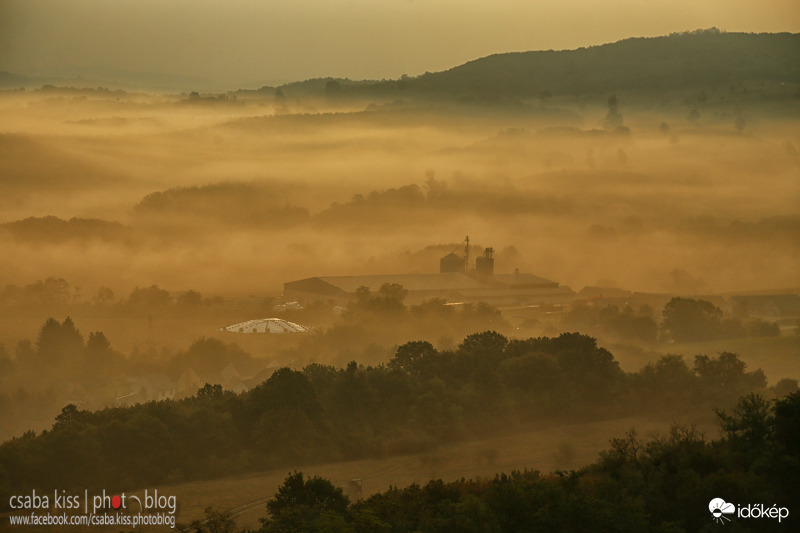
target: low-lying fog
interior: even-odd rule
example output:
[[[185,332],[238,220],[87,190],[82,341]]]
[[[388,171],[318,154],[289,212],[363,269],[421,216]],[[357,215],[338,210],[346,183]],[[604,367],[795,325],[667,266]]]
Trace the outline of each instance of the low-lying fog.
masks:
[[[799,286],[798,254],[800,243],[800,138],[794,121],[782,119],[766,100],[713,98],[700,107],[680,95],[652,97],[616,95],[625,131],[608,131],[606,97],[541,100],[519,108],[422,102],[316,101],[249,94],[215,98],[51,89],[1,93],[0,241],[3,252],[0,277],[5,284],[26,284],[51,276],[64,277],[90,296],[102,285],[126,295],[134,286],[156,284],[171,291],[195,289],[206,294],[279,294],[285,281],[318,275],[420,272],[436,272],[438,254],[423,252],[428,245],[458,243],[467,233],[475,244],[498,249],[497,271],[530,271],[578,290],[587,285],[613,285],[640,291],[709,292]]]

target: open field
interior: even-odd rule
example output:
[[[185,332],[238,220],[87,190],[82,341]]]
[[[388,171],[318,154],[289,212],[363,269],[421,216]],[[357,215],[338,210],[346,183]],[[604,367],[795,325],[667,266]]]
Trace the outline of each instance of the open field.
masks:
[[[330,479],[335,484],[345,487],[349,479],[362,479],[363,497],[386,490],[391,486],[403,487],[414,483],[425,484],[428,480],[440,478],[446,481],[462,478],[492,477],[497,473],[527,468],[547,472],[559,469],[574,469],[594,461],[601,450],[606,449],[611,438],[622,436],[627,431],[634,428],[642,435],[667,431],[668,423],[638,418],[559,426],[540,430],[531,430],[516,435],[491,438],[441,447],[433,452],[382,459],[372,459],[324,465],[298,465],[255,475],[204,483],[200,482],[162,487],[165,493],[183,494],[180,521],[188,521],[202,517],[202,509],[210,505],[218,508],[231,509],[245,505],[254,500],[269,497],[283,481],[289,471],[298,470]],[[252,527],[258,524],[257,519],[265,514],[264,505],[258,505],[241,514],[239,525]],[[709,436],[716,437],[716,427],[710,423],[701,427]]]
[[[575,469],[595,461],[599,452],[607,448],[611,438],[622,436],[633,428],[642,436],[666,432],[670,422],[639,418],[622,419],[531,429],[519,433],[443,446],[426,453],[376,459],[368,459],[320,465],[288,465],[283,468],[236,477],[147,488],[151,494],[155,488],[160,495],[176,495],[178,503],[178,522],[187,522],[203,517],[203,509],[211,505],[217,510],[234,510],[238,513],[237,524],[241,527],[255,527],[259,525],[258,519],[265,515],[265,500],[272,496],[289,472],[296,470],[326,478],[346,489],[348,480],[360,478],[364,497],[386,490],[392,486],[403,487],[414,483],[425,484],[431,479],[455,480],[460,478],[493,477],[496,473],[530,469],[546,472]],[[699,423],[698,428],[712,438],[717,436],[717,427],[710,418]],[[162,527],[136,529],[143,531],[164,531]],[[143,497],[144,490],[126,491]],[[99,531],[115,531],[114,528],[93,528]]]

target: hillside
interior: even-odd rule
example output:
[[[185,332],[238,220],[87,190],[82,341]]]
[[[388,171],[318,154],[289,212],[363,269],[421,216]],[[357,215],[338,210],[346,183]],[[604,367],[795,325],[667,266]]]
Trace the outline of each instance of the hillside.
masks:
[[[437,73],[426,73],[417,77],[363,84],[340,80],[343,94],[379,94],[394,93],[407,96],[420,95],[449,98],[501,98],[518,99],[626,91],[645,91],[713,87],[734,93],[743,89],[742,84],[755,81],[789,84],[784,89],[797,96],[796,83],[800,82],[800,34],[781,33],[775,34],[725,33],[712,29],[652,38],[632,38],[609,44],[563,51],[537,51],[495,54]],[[321,93],[322,83],[306,82],[284,86],[284,92],[293,94],[316,90]]]
[[[284,84],[277,88],[285,96],[324,95],[329,98],[372,96],[494,99],[498,98],[519,99],[629,91],[669,90],[712,87],[734,92],[743,88],[741,84],[753,81],[783,83],[788,94],[798,96],[795,84],[800,83],[800,34],[782,33],[727,33],[713,28],[649,38],[629,38],[617,42],[572,50],[556,50],[501,53],[477,59],[445,71],[392,80],[354,80],[337,77],[316,78]],[[87,85],[126,86],[166,90],[221,89],[205,80],[164,75],[94,72],[81,75]],[[0,88],[30,87],[45,83],[74,84],[77,80],[61,73],[47,77],[29,78],[8,72],[0,72]],[[276,87],[265,86],[258,90],[240,89],[234,93],[240,96],[274,95]]]

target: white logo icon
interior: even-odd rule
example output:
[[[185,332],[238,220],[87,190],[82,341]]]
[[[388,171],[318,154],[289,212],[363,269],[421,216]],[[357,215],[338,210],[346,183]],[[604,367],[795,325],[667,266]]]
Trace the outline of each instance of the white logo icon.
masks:
[[[735,513],[736,509],[734,504],[730,503],[726,503],[722,498],[713,498],[709,504],[709,510],[712,514],[714,521],[718,523],[725,523],[725,521],[731,522],[730,518],[723,515]]]

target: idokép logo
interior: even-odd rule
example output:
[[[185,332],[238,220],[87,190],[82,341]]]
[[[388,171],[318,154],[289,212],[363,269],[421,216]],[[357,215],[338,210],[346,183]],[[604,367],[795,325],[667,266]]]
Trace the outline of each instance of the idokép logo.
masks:
[[[746,519],[777,519],[779,523],[789,516],[789,509],[785,507],[780,507],[776,504],[770,506],[762,504],[741,504],[737,505],[727,502],[720,498],[714,498],[709,503],[709,511],[711,512],[713,521],[719,523],[724,524],[732,520],[727,515],[731,515],[737,518]]]
[[[723,523],[732,521],[731,519],[724,515],[735,513],[736,509],[734,505],[726,502],[720,498],[713,498],[709,504],[709,510],[712,514],[714,522]]]

